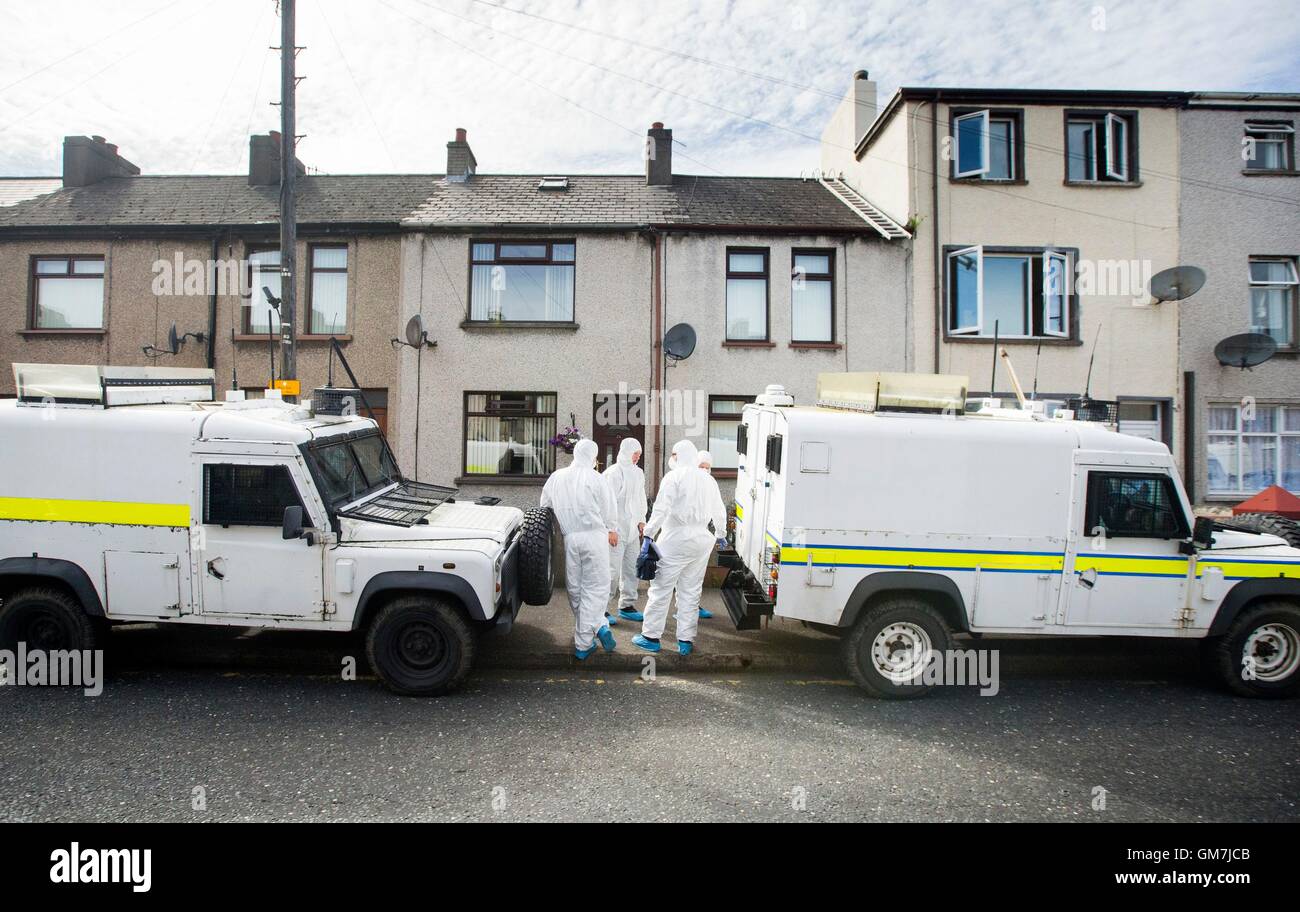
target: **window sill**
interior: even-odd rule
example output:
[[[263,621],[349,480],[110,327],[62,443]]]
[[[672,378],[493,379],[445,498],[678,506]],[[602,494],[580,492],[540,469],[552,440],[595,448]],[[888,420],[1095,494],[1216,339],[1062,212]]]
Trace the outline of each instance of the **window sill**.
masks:
[[[1276,176],[1291,177],[1300,176],[1300,170],[1292,169],[1243,169],[1241,173],[1245,176]]]
[[[347,342],[352,340],[352,336],[350,333],[342,334],[314,334],[304,334],[296,336],[296,341],[303,342],[327,342],[331,339],[336,339],[340,342]]]
[[[840,351],[843,347],[841,343],[831,342],[801,342],[793,341],[788,344],[788,348],[798,350]]]
[[[301,334],[295,337],[295,342],[328,342],[332,337],[341,342],[349,342],[353,337],[349,334],[339,335]],[[236,342],[258,342],[265,343],[273,339],[277,342],[281,341],[279,335],[272,336],[267,333],[237,333],[234,338]]]
[[[504,476],[484,475],[458,476],[454,481],[457,486],[472,485],[506,485],[529,486],[544,486],[549,476]]]
[[[107,334],[105,329],[57,328],[34,328],[30,329],[19,330],[20,335],[27,336],[103,336]]]
[[[728,341],[721,342],[723,348],[754,349],[766,349],[775,348],[776,344],[770,341]]]
[[[982,343],[1004,345],[1032,345],[1079,346],[1083,344],[1081,340],[1073,338],[1049,337],[1015,338],[999,338],[995,340],[993,336],[972,336],[945,334],[944,341],[955,343]]]
[[[732,469],[715,469],[710,472],[715,479],[728,480],[735,480],[738,476],[738,470]]]
[[[479,321],[465,320],[460,323],[460,329],[471,331],[501,331],[524,330],[575,331],[579,329],[580,324],[572,321]]]
[[[978,177],[957,177],[949,176],[949,183],[958,185],[963,184],[997,185],[1010,186],[1025,186],[1029,183],[1027,179],[993,179]]]
[[[1063,181],[1063,185],[1069,187],[1094,188],[1108,188],[1112,189],[1125,188],[1138,188],[1143,186],[1143,181],[1075,181],[1067,179]]]

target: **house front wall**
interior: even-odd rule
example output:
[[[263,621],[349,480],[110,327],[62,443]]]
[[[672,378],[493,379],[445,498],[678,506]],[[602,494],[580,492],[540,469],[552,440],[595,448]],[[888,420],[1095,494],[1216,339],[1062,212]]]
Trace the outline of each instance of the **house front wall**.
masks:
[[[1289,121],[1300,127],[1300,110],[1216,109],[1192,107],[1180,113],[1182,168],[1184,183],[1181,205],[1180,261],[1200,267],[1207,274],[1204,288],[1180,307],[1180,354],[1183,370],[1193,373],[1192,420],[1193,470],[1189,478],[1196,502],[1227,506],[1257,492],[1264,474],[1251,471],[1247,456],[1246,478],[1239,484],[1231,484],[1232,467],[1216,463],[1235,461],[1234,434],[1211,435],[1211,407],[1265,411],[1281,406],[1300,407],[1300,354],[1284,352],[1249,370],[1220,365],[1213,347],[1225,337],[1252,331],[1249,261],[1254,256],[1300,258],[1300,176],[1248,176],[1243,173],[1242,143],[1246,119]],[[1266,458],[1274,446],[1283,447],[1287,487],[1300,495],[1300,436],[1262,443],[1257,453]],[[1300,433],[1300,411],[1292,411],[1293,429]]]
[[[664,315],[661,332],[681,322],[693,326],[698,343],[690,357],[664,368],[662,394],[653,397],[656,336],[653,308],[655,235],[637,232],[515,232],[516,239],[575,242],[575,325],[548,327],[487,326],[466,324],[471,293],[468,262],[471,240],[500,236],[489,232],[413,233],[403,241],[403,320],[419,312],[438,347],[400,352],[399,406],[405,431],[397,445],[402,465],[416,465],[416,377],[419,358],[419,480],[458,485],[462,499],[488,495],[522,507],[536,505],[543,478],[476,477],[467,471],[466,393],[490,391],[555,394],[557,427],[568,425],[571,416],[585,435],[593,433],[597,394],[642,396],[660,425],[657,464],[654,426],[644,427],[645,465],[652,485],[674,442],[687,437],[702,448],[709,446],[709,397],[754,397],[773,382],[787,386],[801,403],[813,402],[818,372],[903,368],[906,246],[859,236],[669,232],[663,235],[661,260]],[[830,345],[803,347],[793,343],[791,330],[792,258],[795,250],[826,251],[834,260],[835,339]],[[726,345],[727,255],[729,248],[766,251],[768,258],[768,340],[760,345]],[[731,497],[731,481],[720,472],[724,496]],[[555,466],[565,466],[568,457],[558,454]]]
[[[947,332],[946,253],[964,246],[1069,250],[1079,281],[1088,270],[1095,283],[1079,283],[1069,339],[1055,340],[1002,340],[1027,392],[1035,385],[1042,395],[1082,394],[1087,384],[1091,397],[1102,399],[1139,398],[1159,402],[1171,418],[1179,391],[1177,304],[1152,305],[1145,291],[1148,276],[1178,263],[1178,112],[1169,108],[1128,108],[1136,119],[1139,177],[1135,184],[1072,186],[1065,180],[1065,105],[996,104],[990,107],[1019,111],[1023,137],[1023,166],[1015,182],[973,182],[951,179],[950,104],[912,99],[900,106],[880,136],[892,136],[902,120],[910,125],[909,142],[875,140],[848,178],[869,198],[881,195],[868,180],[882,180],[886,170],[910,161],[910,215],[918,224],[912,257],[910,333],[918,370],[968,375],[972,391],[988,392],[995,351],[991,338],[956,338]],[[999,364],[996,392],[1004,398],[1012,395],[1007,371]],[[931,123],[938,120],[937,215],[934,203],[936,162]],[[1177,441],[1174,421],[1165,421],[1164,438]],[[961,103],[961,111],[990,106]]]
[[[212,240],[205,238],[113,238],[53,235],[38,239],[0,240],[0,319],[7,328],[0,336],[0,395],[15,394],[11,364],[19,362],[206,368],[208,344],[188,338],[177,355],[146,356],[143,347],[166,348],[169,328],[174,322],[179,333],[210,333],[210,284],[186,286],[175,262],[205,266],[212,257]],[[349,249],[347,287],[348,331],[342,346],[364,388],[382,393],[393,386],[397,360],[388,341],[397,333],[396,309],[400,250],[397,235],[349,237],[306,236],[300,243],[298,311],[302,328],[306,326],[309,278],[307,267],[309,246],[317,242],[346,243]],[[33,331],[30,313],[34,294],[32,259],[47,256],[99,256],[104,258],[103,323],[99,331],[53,332]],[[219,392],[237,385],[256,396],[270,380],[270,346],[265,336],[249,337],[244,331],[245,302],[233,281],[218,284],[214,362]],[[326,339],[302,340],[298,347],[298,375],[304,397],[327,380],[329,349]],[[221,239],[216,259],[227,262],[245,259],[250,247],[276,246],[273,236],[244,235]],[[335,371],[335,385],[350,385],[342,370]],[[163,283],[164,275],[180,282]]]

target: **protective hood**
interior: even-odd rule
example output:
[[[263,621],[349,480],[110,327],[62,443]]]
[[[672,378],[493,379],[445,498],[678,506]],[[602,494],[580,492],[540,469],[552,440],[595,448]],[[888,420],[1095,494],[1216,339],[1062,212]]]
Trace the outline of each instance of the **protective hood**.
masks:
[[[713,461],[710,451],[704,450],[698,451],[697,460],[697,465],[702,468],[711,468]]]
[[[632,458],[633,454],[642,452],[642,445],[634,438],[628,438],[624,438],[621,442],[617,459],[617,464],[629,467],[633,465]]]
[[[592,440],[588,438],[583,438],[575,445],[572,464],[575,469],[588,470],[594,471],[599,452],[598,445]]]

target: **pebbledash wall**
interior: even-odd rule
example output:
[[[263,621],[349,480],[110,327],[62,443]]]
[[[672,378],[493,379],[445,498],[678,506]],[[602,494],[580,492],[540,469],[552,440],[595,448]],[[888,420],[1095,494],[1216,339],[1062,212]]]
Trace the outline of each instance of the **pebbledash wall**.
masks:
[[[1291,290],[1292,346],[1250,370],[1220,365],[1213,347],[1226,336],[1253,331],[1249,266],[1251,257],[1280,258],[1295,264],[1300,257],[1300,169],[1296,169],[1294,133],[1291,140],[1289,167],[1268,173],[1250,170],[1242,155],[1247,120],[1300,127],[1300,95],[1197,94],[1180,116],[1180,154],[1182,175],[1180,261],[1204,269],[1207,277],[1204,289],[1180,306],[1180,362],[1193,383],[1189,403],[1190,470],[1187,480],[1196,501],[1226,507],[1256,492],[1250,489],[1235,492],[1228,478],[1233,473],[1235,431],[1213,435],[1212,407],[1219,418],[1250,406],[1262,420],[1252,430],[1267,431],[1265,421],[1278,422],[1277,406],[1288,407],[1275,438],[1260,437],[1266,454],[1279,447],[1292,491],[1300,495],[1300,357],[1295,320],[1297,288]],[[1222,462],[1211,473],[1211,462]]]
[[[814,402],[818,373],[847,370],[902,370],[902,288],[907,247],[877,240],[829,235],[707,234],[694,232],[667,236],[663,246],[664,327],[689,322],[698,335],[694,354],[664,369],[663,400],[674,405],[660,432],[656,473],[654,427],[644,427],[644,464],[652,480],[663,472],[672,444],[686,437],[702,448],[709,446],[708,397],[754,397],[772,382],[785,385],[802,405]],[[597,393],[645,394],[654,389],[653,237],[647,232],[557,234],[575,241],[575,325],[551,328],[466,326],[469,234],[420,233],[403,239],[403,319],[420,312],[436,348],[402,351],[396,399],[405,431],[397,442],[401,464],[419,467],[420,480],[457,485],[466,499],[488,494],[522,507],[536,504],[543,478],[477,480],[464,475],[465,393],[471,391],[548,392],[557,395],[557,425],[567,425],[571,413],[585,433],[592,433]],[[791,343],[791,291],[787,268],[794,248],[831,250],[835,258],[835,343],[826,347],[800,347]],[[728,247],[767,248],[771,264],[769,342],[762,345],[725,344],[726,260]],[[420,357],[419,456],[416,460],[416,359]],[[725,496],[729,497],[734,483],[725,470],[717,474]],[[561,453],[556,466],[569,462]]]
[[[162,229],[152,238],[77,237],[78,231],[50,230],[46,238],[13,240],[0,236],[0,273],[15,280],[0,282],[0,320],[13,329],[0,335],[0,395],[14,395],[13,362],[170,366],[206,368],[208,343],[188,339],[177,356],[146,357],[143,346],[166,347],[169,328],[174,321],[179,332],[209,333],[209,295],[154,295],[155,262],[173,262],[178,253],[185,259],[205,263],[212,257],[212,241],[168,236]],[[348,243],[348,333],[340,335],[345,353],[365,388],[387,391],[394,386],[398,360],[389,343],[396,330],[392,314],[398,291],[400,244],[398,234],[383,236],[320,237],[328,243]],[[98,330],[40,330],[29,328],[32,258],[52,255],[86,255],[104,257],[103,327]],[[255,392],[266,386],[270,373],[267,337],[243,334],[244,301],[236,294],[217,295],[214,366],[219,392],[231,388],[233,368],[241,388]],[[304,340],[299,345],[299,376],[305,395],[326,381],[329,350],[326,339]],[[246,258],[249,245],[274,244],[274,239],[253,234],[219,243],[219,258]],[[298,314],[306,313],[306,282],[299,282]],[[299,243],[299,262],[305,264],[311,237]],[[397,432],[397,416],[389,410],[389,432]],[[335,385],[349,384],[341,369],[335,371]]]

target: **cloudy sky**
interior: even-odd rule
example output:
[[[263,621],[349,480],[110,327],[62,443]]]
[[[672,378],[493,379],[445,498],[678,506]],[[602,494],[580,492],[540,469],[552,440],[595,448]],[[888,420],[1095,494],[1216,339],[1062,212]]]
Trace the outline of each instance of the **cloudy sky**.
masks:
[[[855,70],[866,67],[879,82],[882,101],[899,85],[930,85],[1300,91],[1300,23],[1293,0],[1060,0],[968,2],[941,0],[702,0],[298,0],[299,106],[300,159],[326,173],[440,172],[454,127],[466,127],[482,172],[637,173],[645,128],[657,119],[674,128],[676,172],[795,175],[818,164],[816,138]],[[61,137],[68,134],[103,134],[146,173],[242,173],[247,167],[247,134],[278,128],[278,67],[275,53],[279,24],[274,0],[43,0],[39,3],[7,1],[0,11],[0,175],[58,175]]]

